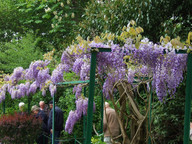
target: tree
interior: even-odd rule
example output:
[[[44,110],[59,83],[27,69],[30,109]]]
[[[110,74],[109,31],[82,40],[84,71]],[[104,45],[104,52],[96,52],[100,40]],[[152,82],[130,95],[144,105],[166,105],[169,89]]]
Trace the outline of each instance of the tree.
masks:
[[[53,0],[49,1],[41,0],[43,1],[37,0],[33,1],[30,1],[22,3],[18,5],[18,10],[27,17],[23,18],[25,19],[20,19],[20,22],[29,30],[33,30],[36,35],[42,37],[43,41],[47,41],[55,46],[56,49],[61,49],[63,48],[63,44],[70,44],[75,37],[77,33],[78,29],[77,28],[77,24],[81,21],[82,17],[81,16],[84,11],[84,7],[86,4],[88,0],[78,0],[80,1],[72,0],[58,0],[53,1]]]
[[[24,33],[24,29],[21,23],[20,22],[21,19],[23,19],[23,15],[22,13],[18,11],[17,7],[17,3],[18,4],[24,1],[25,0],[0,0],[0,24],[1,22],[0,29],[0,41],[3,42],[9,42],[15,35],[22,34]]]
[[[28,32],[33,32],[35,36],[39,38],[39,46],[45,52],[49,51],[44,47],[48,45],[46,44],[54,45],[56,49],[62,49],[64,45],[69,45],[79,32],[77,25],[82,19],[82,15],[84,11],[84,8],[89,0],[66,0],[68,1],[62,0],[22,0],[0,0],[0,24],[1,22],[0,31],[0,42],[7,42],[11,41],[15,37],[20,37]]]
[[[27,34],[25,38],[24,36],[21,40],[14,40],[11,42],[5,43],[1,43],[0,46],[0,71],[4,71],[6,73],[11,73],[15,67],[20,67],[27,68],[31,62],[31,61],[35,60],[42,59],[42,53],[39,48],[39,47],[36,46],[36,42],[37,42],[33,35],[29,34]]]
[[[137,24],[142,26],[145,30],[143,35],[147,37],[154,42],[158,42],[160,37],[167,34],[172,37],[180,35],[182,39],[186,39],[186,35],[190,30],[192,19],[191,15],[192,11],[191,7],[192,3],[190,0],[183,1],[177,0],[176,1],[166,0],[167,1],[161,0],[158,1],[154,0],[114,0],[108,1],[104,0],[96,1],[93,0],[88,3],[85,10],[84,19],[79,25],[81,34],[85,38],[89,36],[92,37],[99,35],[104,32],[111,32],[116,34],[120,34],[121,29],[123,26],[127,26],[130,20],[135,20]]]

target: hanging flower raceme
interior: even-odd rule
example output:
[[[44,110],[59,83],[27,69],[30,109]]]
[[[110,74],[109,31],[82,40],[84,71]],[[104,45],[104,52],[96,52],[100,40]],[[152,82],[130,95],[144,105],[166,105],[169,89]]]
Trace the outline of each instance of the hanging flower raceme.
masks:
[[[56,85],[50,84],[49,89],[50,92],[52,97],[55,95],[56,91]]]
[[[82,98],[78,98],[80,99],[76,100],[76,114],[78,121],[80,119],[83,113],[83,103],[84,99]]]
[[[73,129],[74,126],[77,121],[76,111],[73,111],[71,110],[67,119],[65,126],[65,131],[69,133],[70,135],[72,133]]]
[[[59,64],[55,70],[53,70],[51,77],[51,81],[55,84],[56,84],[63,81],[63,73],[65,70],[65,65],[63,64]]]
[[[107,77],[103,85],[103,92],[105,95],[108,100],[110,98],[109,93],[112,93],[112,91],[114,84],[120,80],[122,80],[126,78],[126,73],[125,68],[122,67],[122,68],[117,69],[113,71],[110,72],[112,73],[108,73]]]
[[[18,82],[18,81],[23,79],[24,77],[24,72],[23,74],[24,70],[22,67],[18,67],[14,69],[14,71],[9,80],[13,81],[12,82],[12,84],[14,84]]]
[[[44,69],[43,69],[39,71],[37,76],[36,81],[39,85],[45,83],[45,81],[50,79],[49,70],[48,68]]]
[[[73,90],[73,94],[74,92],[77,100],[80,96],[81,98],[82,86],[81,84],[76,85],[78,86],[74,86]]]
[[[84,63],[83,58],[77,58],[74,63],[73,66],[72,70],[74,71],[72,72],[76,72],[74,73],[79,74],[81,70],[81,68]]]
[[[25,84],[21,83],[19,86],[20,94],[21,97],[24,97],[26,95],[27,89]]]
[[[83,115],[87,115],[88,103],[88,98],[80,97],[76,100],[76,110],[74,111],[71,110],[69,113],[69,115],[66,122],[65,127],[65,131],[69,133],[70,134],[72,133],[74,126],[77,122],[82,116]],[[95,106],[95,102],[93,105],[93,111],[94,113],[96,108]]]
[[[0,91],[0,103],[5,100],[5,91],[1,90]]]
[[[30,68],[26,70],[25,79],[28,80],[34,80],[32,79],[37,80],[38,78],[37,79],[39,71],[45,68],[49,63],[49,61],[45,61],[37,60],[39,61],[32,62],[29,67]]]
[[[29,92],[27,93],[35,94],[38,87],[36,81],[35,81],[30,85]]]

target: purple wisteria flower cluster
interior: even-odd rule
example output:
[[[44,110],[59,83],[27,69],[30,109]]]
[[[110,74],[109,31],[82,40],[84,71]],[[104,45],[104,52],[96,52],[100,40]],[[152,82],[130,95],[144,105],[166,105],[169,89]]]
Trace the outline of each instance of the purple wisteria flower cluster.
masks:
[[[124,45],[121,46],[112,42],[106,44],[101,42],[97,43],[93,41],[89,44],[90,47],[103,48],[110,47],[113,52],[103,52],[97,54],[97,70],[98,74],[103,75],[105,80],[103,87],[103,91],[106,97],[109,98],[108,90],[110,91],[115,83],[120,80],[124,79],[128,81],[129,83],[133,83],[135,75],[152,78],[152,89],[156,92],[159,99],[161,101],[165,100],[167,95],[174,95],[179,84],[183,78],[183,73],[186,69],[186,62],[187,54],[176,54],[174,48],[171,43],[163,44],[164,45],[151,43],[147,38],[142,39],[140,43],[139,47],[136,47],[132,39],[128,38]],[[71,70],[80,76],[81,80],[85,80],[89,79],[90,63],[90,49],[85,50],[82,46],[78,45],[76,48],[81,50],[81,53],[74,52],[73,49],[68,48],[63,54],[63,57],[65,57],[65,63],[63,60],[62,62],[70,67]],[[124,57],[128,56],[128,63],[133,66],[128,65],[124,58]]]
[[[71,110],[67,119],[65,127],[65,131],[69,133],[70,134],[72,133],[75,123],[80,120],[83,115],[87,115],[88,102],[88,98],[79,97],[76,101],[76,109],[75,111]],[[94,104],[93,111],[95,111],[95,102]]]
[[[166,100],[166,96],[169,94],[171,96],[175,94],[176,90],[180,83],[183,79],[183,73],[186,69],[186,66],[187,54],[177,54],[176,55],[175,50],[170,51],[167,47],[165,44],[165,46],[154,44],[151,42],[149,43],[141,44],[138,50],[137,48],[136,48],[132,45],[126,45],[127,49],[131,49],[133,53],[127,54],[130,55],[131,59],[135,64],[138,63],[143,66],[141,67],[143,68],[139,69],[140,74],[144,74],[149,77],[152,77],[153,81],[152,82],[152,87],[156,92],[157,96],[160,101]],[[130,76],[134,74],[133,73],[129,71],[128,76],[128,80],[131,84]],[[138,73],[138,67],[135,72],[134,73]],[[132,82],[134,80],[132,76]],[[166,51],[166,54],[163,53]]]
[[[39,60],[31,63],[28,69],[24,69],[21,67],[15,68],[12,75],[4,77],[5,84],[0,88],[0,102],[1,102],[6,99],[5,98],[6,92],[8,92],[11,96],[12,99],[19,98],[26,96],[29,96],[30,94],[34,94],[36,93],[38,89],[42,91],[42,95],[45,95],[46,91],[48,88],[48,86],[52,97],[56,92],[56,88],[55,84],[58,82],[64,81],[63,80],[64,65],[62,64],[58,65],[56,69],[52,72],[52,75],[50,75],[49,67],[48,69],[47,67],[50,61],[43,61]],[[19,83],[20,79],[24,81],[24,83]]]

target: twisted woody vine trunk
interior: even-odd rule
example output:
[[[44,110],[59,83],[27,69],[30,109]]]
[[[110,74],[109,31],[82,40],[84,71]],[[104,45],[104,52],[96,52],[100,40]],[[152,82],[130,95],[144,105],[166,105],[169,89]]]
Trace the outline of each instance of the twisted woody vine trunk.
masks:
[[[122,144],[143,144],[147,142],[146,137],[147,137],[146,120],[148,110],[147,110],[145,115],[142,115],[140,111],[136,101],[134,99],[134,94],[132,86],[126,81],[120,81],[114,85],[114,89],[115,87],[118,89],[119,93],[119,99],[115,102],[114,98],[112,93],[110,93],[110,98],[114,106],[114,108],[116,112],[120,126],[123,140]],[[129,138],[127,133],[128,129],[128,124],[130,124],[130,138]],[[119,102],[120,107],[116,106],[118,105]]]

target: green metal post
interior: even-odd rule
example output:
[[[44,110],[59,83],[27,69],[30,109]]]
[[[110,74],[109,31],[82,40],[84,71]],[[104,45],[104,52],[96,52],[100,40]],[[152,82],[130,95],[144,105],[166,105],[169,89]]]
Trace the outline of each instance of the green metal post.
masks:
[[[76,135],[74,135],[74,144],[76,144]]]
[[[5,99],[3,102],[3,114],[5,114]]]
[[[53,109],[52,114],[52,144],[55,144],[55,96],[53,96],[53,106],[52,111]]]
[[[83,116],[83,144],[84,144],[86,143],[86,139],[85,141],[86,137],[86,116]]]
[[[184,125],[184,144],[188,144],[189,142],[189,136],[190,126],[190,122],[191,106],[190,108],[191,104],[192,90],[192,54],[190,53],[188,54],[187,63],[187,73],[186,88],[185,106],[185,110]]]
[[[150,132],[151,128],[151,112],[152,100],[152,96],[153,92],[152,89],[152,85],[150,81],[150,105],[148,119],[148,134]],[[151,144],[151,137],[149,134],[148,143],[149,144]]]
[[[86,117],[87,116],[83,115],[83,136],[84,140],[83,138],[83,144],[85,144],[86,132]],[[84,95],[86,98],[86,87],[84,87]]]
[[[103,117],[104,107],[104,103],[103,94],[101,90],[101,131],[103,134]],[[104,137],[102,135],[101,139],[103,142]]]
[[[86,144],[91,144],[92,130],[93,113],[93,101],[94,93],[95,79],[95,75],[96,63],[96,59],[97,51],[92,51],[91,54],[91,61],[90,76],[89,91],[88,104],[87,119],[87,127],[86,131],[87,129],[86,136]]]

